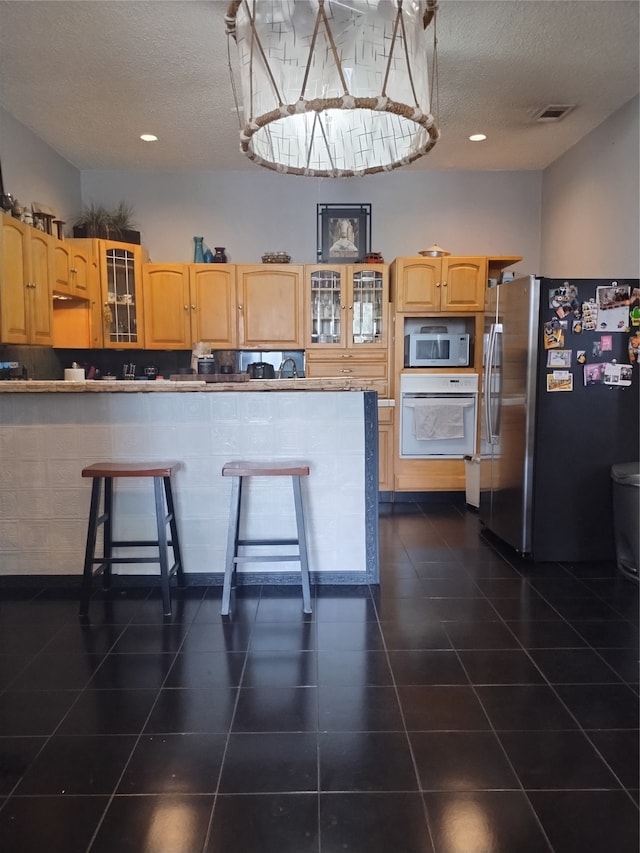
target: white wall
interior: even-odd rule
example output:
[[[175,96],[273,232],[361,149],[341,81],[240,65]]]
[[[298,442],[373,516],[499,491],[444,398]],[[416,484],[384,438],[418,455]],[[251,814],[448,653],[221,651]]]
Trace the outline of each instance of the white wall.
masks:
[[[156,173],[144,172],[83,172],[82,191],[85,202],[101,202],[111,206],[123,199],[133,206],[143,240],[153,261],[186,262],[193,260],[193,236],[203,236],[208,247],[225,246],[230,261],[254,263],[267,251],[287,251],[296,263],[312,263],[316,260],[317,208],[318,203],[371,203],[372,250],[382,252],[386,261],[402,255],[413,255],[435,242],[457,255],[512,254],[524,256],[523,270],[537,271],[539,264],[539,240],[541,189],[541,172],[432,172],[407,168],[392,173],[359,179],[317,179],[280,175],[255,165],[243,172]]]
[[[46,205],[52,209],[61,220],[69,222],[78,214],[82,206],[80,172],[10,114],[0,107],[0,156],[5,192],[12,194],[23,206],[36,202]]]
[[[612,277],[627,278],[640,276],[639,155],[639,100],[637,96],[583,139],[544,171],[542,187],[542,226],[541,273],[554,277]]]

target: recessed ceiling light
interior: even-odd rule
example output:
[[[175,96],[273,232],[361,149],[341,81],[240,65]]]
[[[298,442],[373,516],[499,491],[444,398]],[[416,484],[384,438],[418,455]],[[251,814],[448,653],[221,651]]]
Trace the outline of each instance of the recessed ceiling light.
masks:
[[[483,141],[487,139],[486,135],[481,133],[476,133],[478,134],[472,134],[469,138],[470,141]]]
[[[146,134],[141,134],[140,138],[142,141],[149,142],[153,142],[158,141],[158,137],[157,136],[153,134],[149,134],[145,133]]]

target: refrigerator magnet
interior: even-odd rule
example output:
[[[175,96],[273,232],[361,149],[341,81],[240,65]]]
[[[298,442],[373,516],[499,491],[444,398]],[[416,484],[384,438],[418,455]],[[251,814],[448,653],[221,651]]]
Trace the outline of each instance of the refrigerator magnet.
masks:
[[[599,385],[603,383],[603,377],[605,365],[602,363],[586,364],[584,370],[584,385],[586,386]]]
[[[629,358],[630,362],[634,362],[640,358],[640,333],[635,333],[630,336],[628,343],[628,350]]]
[[[564,342],[564,333],[560,325],[560,321],[556,320],[552,320],[545,323],[543,327],[543,336],[545,349],[558,348],[563,346]]]
[[[581,334],[583,330],[583,322],[581,318],[580,319],[576,319],[572,321],[572,334]]]
[[[560,349],[550,349],[547,354],[547,367],[552,368],[568,368],[571,366],[572,350]]]
[[[590,300],[582,304],[582,317],[584,330],[588,331],[592,331],[596,329],[598,317],[598,308],[594,300]]]
[[[576,359],[577,357],[577,362],[580,364],[585,364],[586,362],[586,351],[584,350],[579,350],[578,349]]]
[[[629,327],[630,286],[618,286],[616,282],[612,282],[612,286],[602,286],[596,288],[596,296],[598,307],[598,329],[613,331],[627,331]]]
[[[620,387],[630,386],[632,382],[632,365],[622,365],[612,362],[605,365],[603,376],[603,381],[605,385]]]
[[[613,347],[613,340],[611,335],[604,335],[600,337],[600,348],[601,352],[612,351]]]
[[[548,392],[552,392],[573,391],[573,375],[568,371],[561,370],[563,371],[554,371],[548,374],[546,378]]]

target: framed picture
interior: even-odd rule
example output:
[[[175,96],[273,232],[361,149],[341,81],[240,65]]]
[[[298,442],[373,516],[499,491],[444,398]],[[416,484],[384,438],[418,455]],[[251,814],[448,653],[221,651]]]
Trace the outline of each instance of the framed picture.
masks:
[[[317,209],[318,228],[317,245],[318,263],[352,263],[363,260],[370,249],[371,227],[371,204],[350,205],[346,204],[324,205],[318,204]]]

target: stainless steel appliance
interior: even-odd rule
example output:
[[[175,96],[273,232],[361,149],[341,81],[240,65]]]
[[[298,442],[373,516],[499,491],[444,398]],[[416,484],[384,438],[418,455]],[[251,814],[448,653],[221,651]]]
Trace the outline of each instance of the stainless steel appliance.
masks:
[[[400,427],[400,458],[459,458],[475,453],[478,391],[478,377],[474,374],[401,374]]]
[[[591,561],[611,559],[615,556],[610,471],[612,464],[638,460],[638,366],[629,366],[629,346],[635,330],[629,328],[631,300],[609,310],[604,301],[610,290],[632,294],[639,280],[551,279],[527,276],[487,289],[486,305],[484,370],[482,383],[480,519],[484,526],[521,553],[540,561]]]
[[[460,367],[469,366],[469,334],[463,334],[421,332],[413,332],[405,336],[405,367]]]

